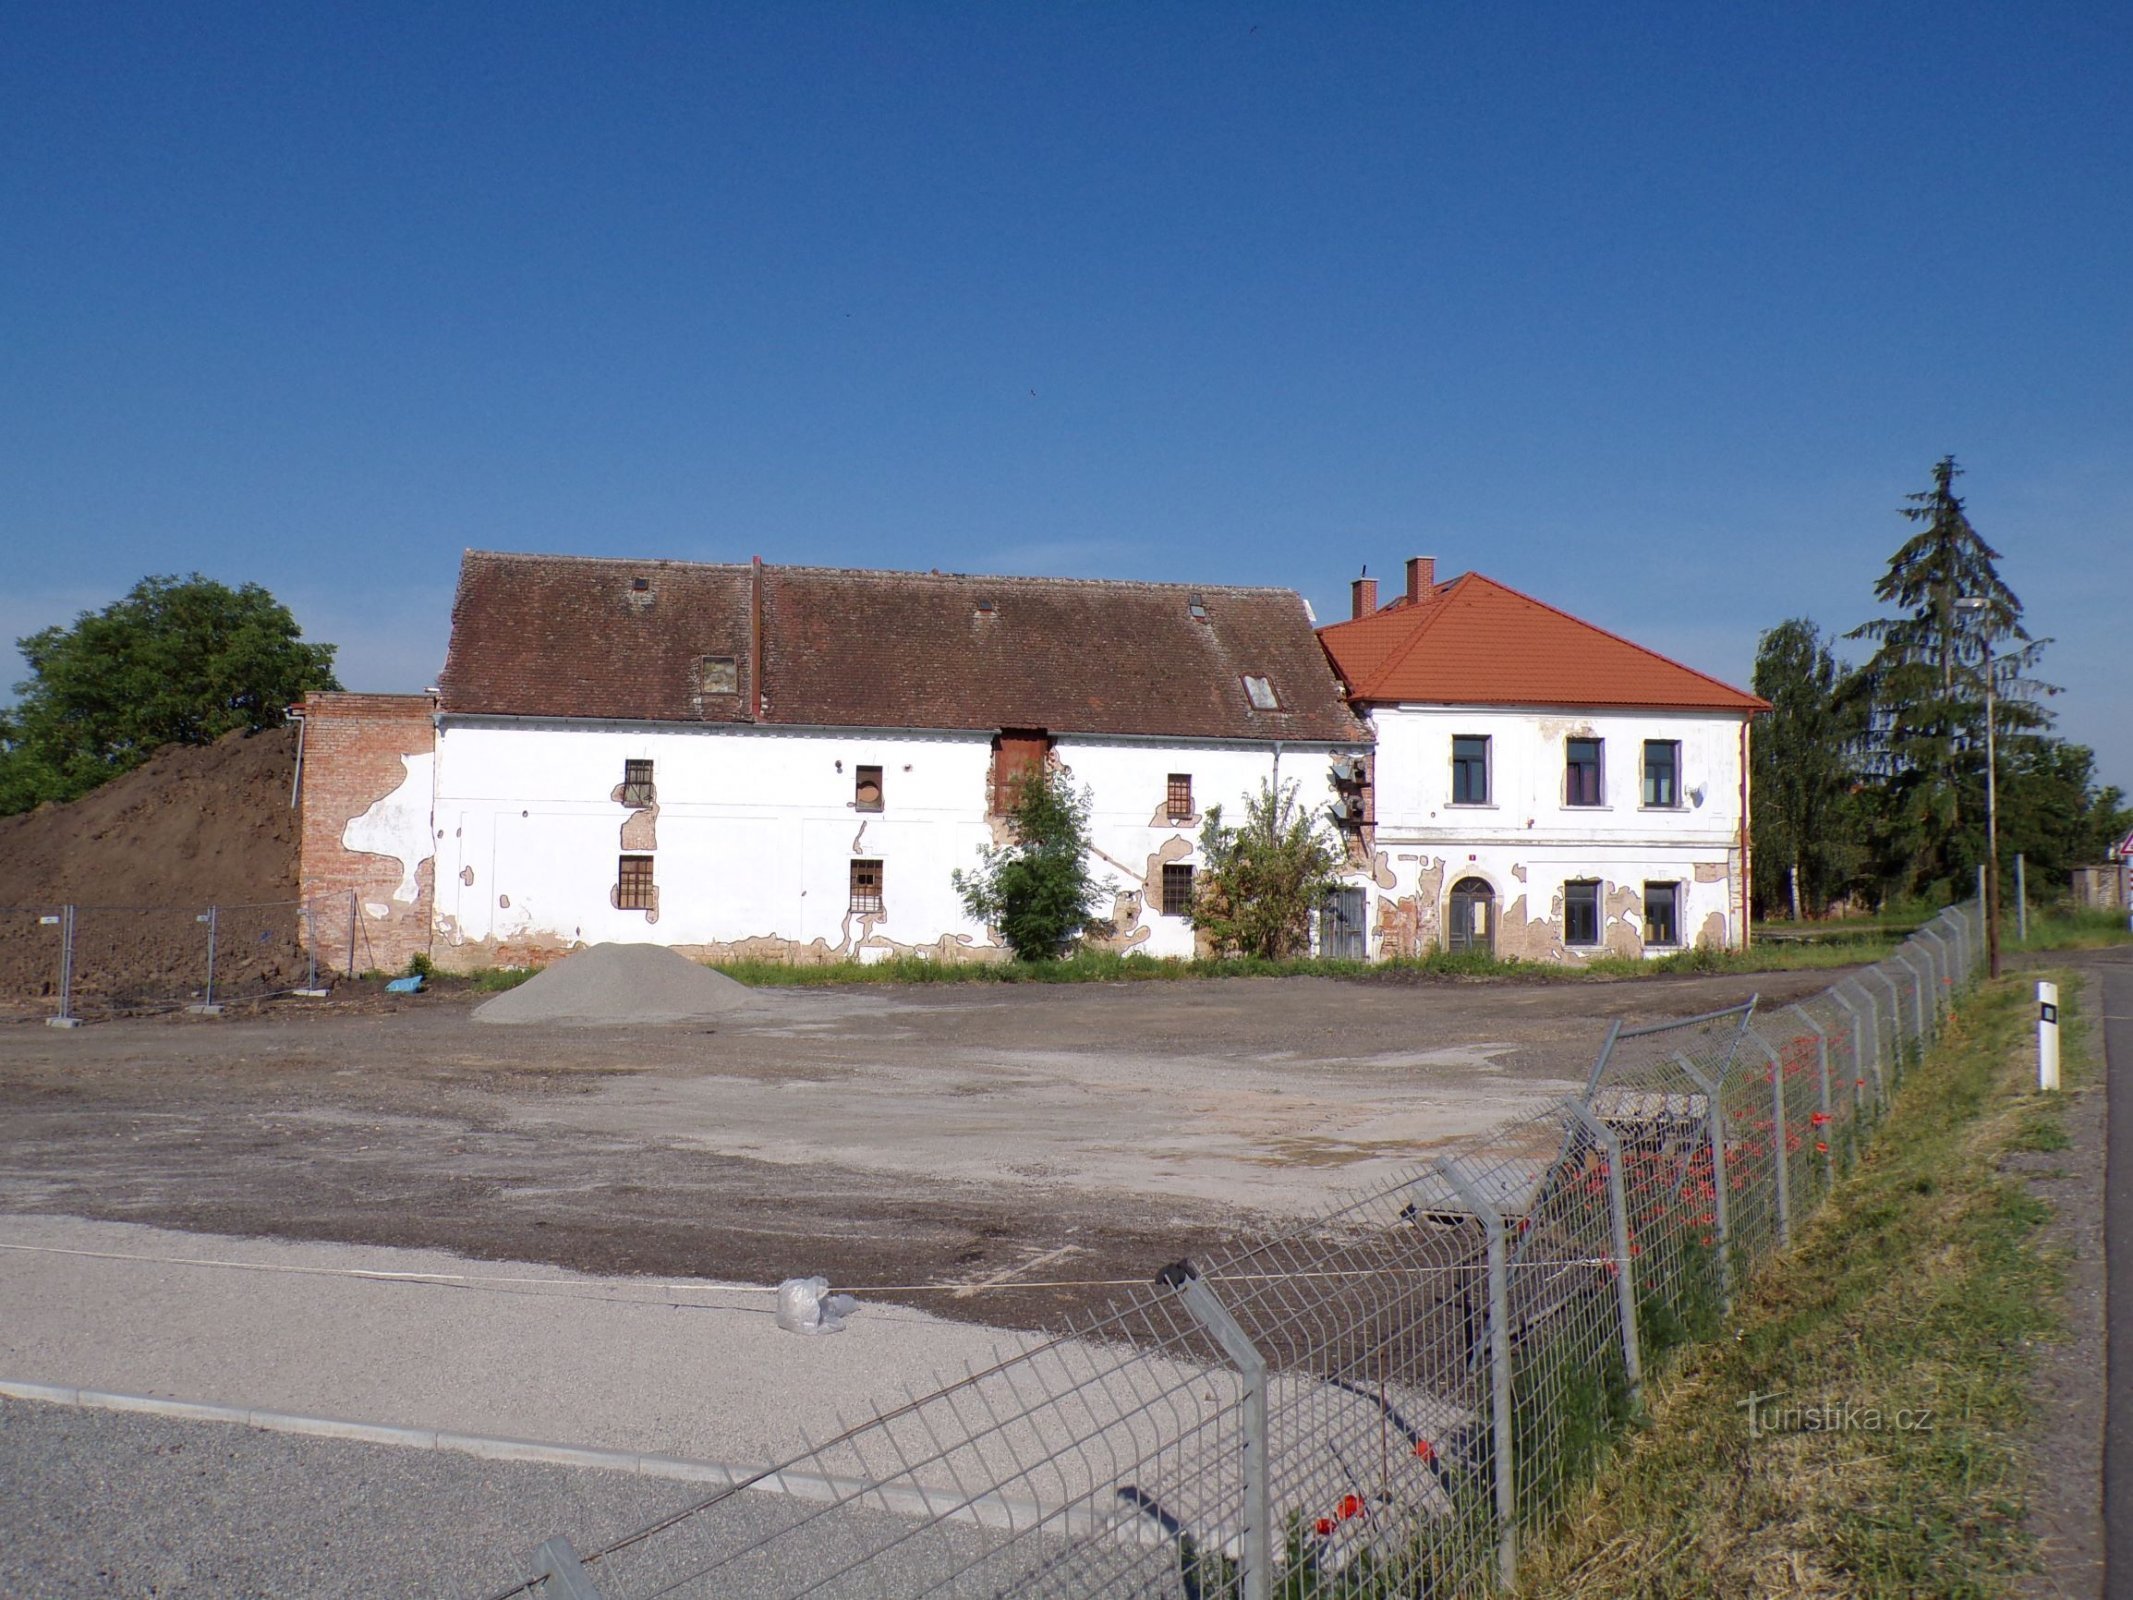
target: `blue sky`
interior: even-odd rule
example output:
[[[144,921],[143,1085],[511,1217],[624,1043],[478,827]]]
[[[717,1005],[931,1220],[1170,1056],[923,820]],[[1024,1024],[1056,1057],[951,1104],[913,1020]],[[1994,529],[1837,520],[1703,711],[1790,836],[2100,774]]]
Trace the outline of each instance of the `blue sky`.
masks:
[[[340,653],[350,687],[407,690],[435,681],[459,551],[471,547],[1286,584],[1335,617],[1361,563],[1388,580],[1410,553],[1489,574],[1741,683],[1760,630],[1797,613],[1842,630],[1872,615],[1871,582],[1906,530],[1894,510],[1944,452],[1962,458],[1972,514],[2050,651],[2064,731],[2099,748],[2105,777],[2133,788],[2133,681],[2124,634],[2133,584],[2133,52],[2121,10],[2099,6],[1340,6],[0,5],[0,633],[10,638],[107,602],[148,571],[264,582]]]

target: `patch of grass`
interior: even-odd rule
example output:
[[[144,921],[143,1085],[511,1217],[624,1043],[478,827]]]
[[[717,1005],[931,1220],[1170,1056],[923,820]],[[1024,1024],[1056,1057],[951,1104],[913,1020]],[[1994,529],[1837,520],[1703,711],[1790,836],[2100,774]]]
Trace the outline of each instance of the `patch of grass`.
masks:
[[[2028,920],[2028,938],[2019,940],[2014,937],[2015,919],[2012,910],[2002,907],[2003,949],[2042,952],[2099,948],[2133,941],[2133,931],[2125,914],[2110,910],[2061,910],[2048,913],[2032,912]]]
[[[473,970],[463,975],[464,981],[476,991],[492,993],[510,990],[534,977],[536,969],[528,967],[493,967]]]
[[[2031,1558],[2021,1525],[2026,1479],[2020,1443],[2032,1343],[2054,1332],[2060,1269],[2035,1244],[2049,1209],[1997,1164],[2010,1149],[2052,1147],[2058,1113],[2028,1089],[2031,994],[2026,980],[1985,985],[1901,1087],[1888,1121],[1788,1255],[1774,1259],[1745,1284],[1720,1342],[1684,1347],[1671,1371],[1649,1389],[1651,1426],[1609,1457],[1593,1488],[1573,1500],[1552,1541],[1534,1545],[1522,1558],[1520,1594],[1560,1600],[1621,1596],[1998,1595]],[[1850,1408],[1851,1426],[1824,1431],[1800,1420],[1751,1439],[1742,1403],[1751,1395],[1770,1397],[1763,1408]],[[1896,1428],[1898,1412],[1931,1424]],[[2070,1029],[2069,1061],[2081,1045]]]
[[[1652,960],[1605,955],[1575,965],[1500,958],[1476,951],[1437,951],[1418,959],[1377,961],[1298,958],[1277,961],[1253,957],[1206,959],[1155,958],[1138,953],[1082,951],[1057,961],[941,961],[906,954],[866,964],[853,961],[805,964],[750,960],[711,963],[716,969],[750,986],[829,986],[859,984],[1157,982],[1232,978],[1309,976],[1396,982],[1430,979],[1587,982],[1692,974],[1745,974],[1765,971],[1830,969],[1873,960],[1886,952],[1878,948],[1769,945],[1742,952],[1690,949]]]

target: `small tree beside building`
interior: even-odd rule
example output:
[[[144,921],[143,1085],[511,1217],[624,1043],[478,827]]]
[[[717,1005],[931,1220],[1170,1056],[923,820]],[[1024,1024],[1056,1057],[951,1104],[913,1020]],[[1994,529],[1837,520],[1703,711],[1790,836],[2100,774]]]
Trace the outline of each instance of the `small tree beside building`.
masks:
[[[1217,953],[1280,959],[1308,952],[1312,914],[1339,885],[1343,854],[1326,823],[1323,808],[1300,804],[1296,782],[1277,786],[1268,780],[1246,804],[1242,825],[1228,824],[1220,806],[1209,807],[1200,835],[1201,857],[1190,921]]]
[[[1010,819],[1012,839],[1007,845],[984,847],[979,868],[952,873],[953,884],[970,916],[997,930],[1019,960],[1054,960],[1068,953],[1094,923],[1104,896],[1089,867],[1091,796],[1051,768],[1039,764],[1016,782]]]

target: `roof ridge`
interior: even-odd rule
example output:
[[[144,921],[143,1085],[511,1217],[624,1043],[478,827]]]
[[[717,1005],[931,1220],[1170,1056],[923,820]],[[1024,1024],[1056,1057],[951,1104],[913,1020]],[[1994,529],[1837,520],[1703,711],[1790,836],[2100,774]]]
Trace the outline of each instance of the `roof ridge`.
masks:
[[[884,579],[998,583],[1125,590],[1173,590],[1192,593],[1300,597],[1300,590],[1278,585],[1245,585],[1169,580],[1140,580],[944,571],[940,570],[835,566],[762,561],[766,573],[795,574]],[[584,565],[687,567],[718,571],[748,570],[753,561],[713,562],[674,557],[634,557],[491,550],[466,548],[462,557]]]

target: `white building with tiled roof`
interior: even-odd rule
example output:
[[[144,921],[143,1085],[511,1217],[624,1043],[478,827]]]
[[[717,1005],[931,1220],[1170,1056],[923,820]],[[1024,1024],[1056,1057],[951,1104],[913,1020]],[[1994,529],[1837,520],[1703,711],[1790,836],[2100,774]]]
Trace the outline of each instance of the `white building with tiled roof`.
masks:
[[[1183,957],[1196,947],[1187,919],[1201,818],[1213,802],[1235,811],[1266,779],[1299,781],[1309,802],[1327,800],[1333,763],[1359,765],[1365,742],[1295,592],[1264,589],[473,553],[463,563],[446,668],[422,739],[398,710],[389,721],[397,771],[369,750],[370,793],[317,773],[306,800],[306,882],[339,883],[376,861],[359,899],[376,945],[422,946],[442,965],[463,968],[543,960],[571,947],[609,940],[662,942],[708,958],[865,959],[917,951],[944,960],[997,954],[992,935],[965,914],[951,878],[1000,837],[1012,779],[1032,762],[1054,761],[1093,795],[1097,876],[1110,887],[1114,946]],[[319,749],[361,745],[324,695],[306,713]]]
[[[1372,579],[1356,580],[1352,619],[1322,628],[1319,635],[1374,743],[1364,831],[1372,870],[1367,917],[1375,953],[1391,955],[1470,947],[1528,960],[1577,960],[1593,954],[1649,955],[1697,945],[1737,947],[1746,937],[1748,882],[1748,737],[1763,701],[1473,572],[1440,584],[1428,557],[1408,562],[1404,592],[1380,607]]]

